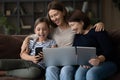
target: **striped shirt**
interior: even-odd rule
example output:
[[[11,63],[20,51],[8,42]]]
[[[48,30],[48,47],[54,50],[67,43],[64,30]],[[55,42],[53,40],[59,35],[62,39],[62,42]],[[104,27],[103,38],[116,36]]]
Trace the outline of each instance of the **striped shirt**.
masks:
[[[50,46],[56,45],[56,42],[53,40],[47,39],[46,41],[42,42],[37,42],[36,39],[31,39],[29,42],[30,55],[35,55],[35,48],[37,47],[50,48],[52,47]],[[43,68],[45,68],[45,64],[43,60],[42,59],[39,63],[38,61],[38,65],[39,65]]]

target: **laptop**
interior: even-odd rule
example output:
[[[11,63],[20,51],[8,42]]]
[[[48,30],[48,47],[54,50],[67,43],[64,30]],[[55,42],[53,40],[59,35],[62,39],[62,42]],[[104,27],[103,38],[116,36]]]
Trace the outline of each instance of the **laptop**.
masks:
[[[73,65],[83,65],[88,64],[88,60],[91,58],[95,58],[96,56],[96,48],[92,47],[61,47],[59,48],[44,48],[43,51],[44,59],[46,66],[58,66]]]
[[[96,58],[96,48],[94,47],[77,47],[77,65],[88,65],[90,63],[88,61],[92,58]]]
[[[57,66],[72,65],[76,65],[76,61],[77,57],[76,54],[75,47],[62,47],[58,48],[45,48],[43,49],[44,59],[46,66],[54,66],[52,65]]]

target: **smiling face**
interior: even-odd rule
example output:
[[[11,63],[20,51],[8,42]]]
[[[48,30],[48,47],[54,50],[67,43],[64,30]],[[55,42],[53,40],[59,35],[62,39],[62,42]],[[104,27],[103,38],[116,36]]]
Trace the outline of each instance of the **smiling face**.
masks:
[[[81,34],[83,30],[83,22],[82,21],[80,22],[69,22],[69,26],[71,27],[72,31],[73,31],[77,34]]]
[[[39,22],[36,26],[34,30],[35,34],[37,34],[38,35],[40,40],[45,41],[46,40],[49,33],[49,28],[47,24],[45,23],[47,22]]]
[[[51,9],[48,13],[50,18],[52,22],[56,24],[57,26],[61,26],[63,24],[64,20],[64,13],[61,11],[53,9]]]

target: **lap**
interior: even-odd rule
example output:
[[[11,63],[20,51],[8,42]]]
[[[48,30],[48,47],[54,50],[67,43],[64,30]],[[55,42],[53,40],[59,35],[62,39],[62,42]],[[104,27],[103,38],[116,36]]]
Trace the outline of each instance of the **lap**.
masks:
[[[30,61],[28,61],[20,59],[0,59],[0,69],[3,70],[9,70],[16,69],[23,68],[36,67],[40,67],[38,65]]]
[[[117,68],[115,64],[112,62],[105,62],[103,63],[99,64],[101,65],[96,66],[92,66],[92,67],[87,69],[87,68],[80,67],[77,69],[76,74],[99,74],[97,75],[102,74],[104,74],[102,73],[107,74],[111,73],[111,74],[115,72],[116,72]]]

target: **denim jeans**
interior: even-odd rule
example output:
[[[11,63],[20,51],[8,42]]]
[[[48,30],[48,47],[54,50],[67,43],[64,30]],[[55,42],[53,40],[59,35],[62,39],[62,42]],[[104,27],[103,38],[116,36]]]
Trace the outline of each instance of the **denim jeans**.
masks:
[[[117,67],[114,63],[110,62],[105,62],[103,63],[99,64],[101,65],[90,67],[92,68],[86,69],[88,68],[79,67],[76,72],[75,75],[75,80],[102,80],[108,77],[109,76],[113,75],[117,70]]]
[[[47,66],[46,73],[46,80],[74,80],[75,68],[72,66],[63,66],[62,68],[55,66],[49,66],[48,68]]]

